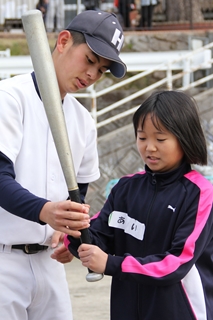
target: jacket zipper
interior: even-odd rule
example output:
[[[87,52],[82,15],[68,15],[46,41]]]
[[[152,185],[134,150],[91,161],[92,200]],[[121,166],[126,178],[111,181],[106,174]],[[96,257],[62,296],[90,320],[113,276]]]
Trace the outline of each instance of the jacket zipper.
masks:
[[[153,205],[155,201],[158,189],[158,186],[156,178],[155,173],[152,173],[152,184],[155,185],[155,189],[153,197],[148,211],[145,225],[145,228],[147,228],[149,220],[150,213],[152,209]],[[146,255],[146,238],[145,236],[144,245],[144,255]]]

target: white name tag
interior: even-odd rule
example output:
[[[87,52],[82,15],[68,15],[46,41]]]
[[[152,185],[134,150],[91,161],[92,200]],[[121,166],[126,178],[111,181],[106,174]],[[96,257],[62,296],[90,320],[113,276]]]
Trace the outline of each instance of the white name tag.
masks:
[[[113,211],[110,215],[109,217],[108,224],[111,227],[122,229],[123,229],[125,233],[129,234],[134,237],[140,240],[143,240],[145,229],[145,225],[142,223],[134,219],[129,217],[127,213],[117,211]]]

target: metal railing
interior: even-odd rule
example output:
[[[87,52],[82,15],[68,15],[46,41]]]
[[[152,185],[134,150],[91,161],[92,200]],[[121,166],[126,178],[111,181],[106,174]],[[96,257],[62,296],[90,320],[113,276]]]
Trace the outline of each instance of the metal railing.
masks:
[[[211,57],[211,53],[208,60],[196,65],[191,63],[194,57],[200,53],[213,48],[213,42],[190,52],[173,60],[168,61],[159,65],[134,75],[109,87],[97,92],[94,85],[87,89],[87,92],[83,93],[79,93],[73,94],[76,98],[87,98],[91,99],[91,113],[96,123],[97,128],[100,128],[112,122],[132,114],[136,111],[139,106],[134,106],[126,111],[119,113],[102,121],[98,121],[100,116],[125,104],[154,90],[164,86],[165,89],[172,90],[174,81],[178,79],[185,79],[182,83],[182,87],[177,88],[180,90],[188,90],[192,88],[196,87],[213,79],[213,74],[208,75],[196,81],[190,82],[190,74],[198,70],[210,70],[212,67],[213,60]],[[166,76],[160,80],[155,82],[140,90],[100,110],[98,110],[97,105],[97,98],[137,81],[143,78],[153,74],[155,71],[166,70]],[[176,63],[181,61],[183,62],[183,67],[180,66],[180,72],[174,74],[173,73],[174,69],[177,72],[177,67],[173,68]]]
[[[188,90],[191,88],[197,87],[213,79],[213,74],[210,74],[203,77],[196,81],[190,81],[194,77],[189,76],[198,70],[205,70],[207,74],[211,70],[213,61],[211,51],[213,44],[213,42],[192,51],[183,51],[169,52],[168,58],[165,52],[131,53],[123,53],[122,57],[127,64],[127,70],[133,72],[134,70],[134,75],[131,77],[129,72],[126,74],[130,77],[99,91],[96,90],[97,84],[88,88],[86,92],[72,94],[77,98],[84,98],[90,100],[90,111],[96,123],[97,129],[101,128],[112,122],[133,114],[139,106],[134,104],[133,100],[162,87],[169,90],[173,89],[175,80],[182,79],[182,86],[177,89]],[[157,71],[164,71],[166,76],[157,81],[153,75],[151,84],[130,94],[126,97],[119,100],[99,110],[97,104],[97,99],[105,95],[127,86],[151,75],[151,76]],[[1,52],[2,58],[0,56],[0,78],[16,74],[30,72],[32,71],[32,65],[30,56],[8,56],[8,50]],[[123,106],[131,101],[132,108],[128,106],[128,110],[121,112],[121,107],[117,113],[118,107]],[[164,59],[168,60],[164,63],[156,64],[157,61],[164,61],[159,57],[163,54],[165,55]],[[109,116],[110,111],[117,112],[114,116]],[[106,120],[99,120],[102,115],[106,115]],[[172,56],[176,56],[176,59],[168,59]],[[149,59],[146,57],[150,55],[153,54]]]

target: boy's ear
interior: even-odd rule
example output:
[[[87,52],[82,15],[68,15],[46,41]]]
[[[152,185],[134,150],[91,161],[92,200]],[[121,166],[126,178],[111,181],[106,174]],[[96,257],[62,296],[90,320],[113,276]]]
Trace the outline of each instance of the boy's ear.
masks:
[[[69,44],[72,45],[72,36],[68,30],[64,30],[60,32],[58,36],[57,43],[57,48],[59,52],[62,52],[65,47]]]

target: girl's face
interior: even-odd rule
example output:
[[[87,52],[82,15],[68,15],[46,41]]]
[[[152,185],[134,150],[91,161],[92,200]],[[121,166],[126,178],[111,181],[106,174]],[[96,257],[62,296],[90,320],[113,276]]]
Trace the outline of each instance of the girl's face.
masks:
[[[142,130],[140,124],[137,131],[137,147],[142,159],[147,166],[154,172],[163,172],[170,171],[178,167],[183,159],[184,153],[177,138],[169,131],[159,122],[160,126],[160,130],[155,127],[152,122],[151,118],[151,114],[148,114],[145,120],[143,130]]]

